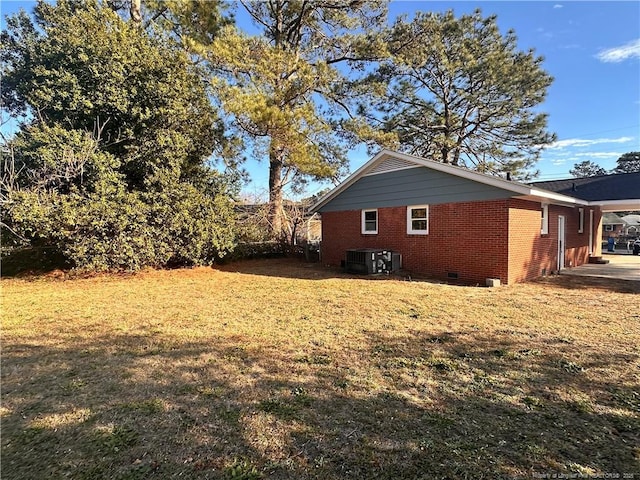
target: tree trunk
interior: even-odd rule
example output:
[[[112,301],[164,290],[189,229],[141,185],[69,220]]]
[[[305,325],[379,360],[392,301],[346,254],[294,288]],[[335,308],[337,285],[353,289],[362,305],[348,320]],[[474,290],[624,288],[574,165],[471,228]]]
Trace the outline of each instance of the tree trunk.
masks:
[[[283,230],[283,219],[284,215],[283,204],[283,184],[282,180],[283,162],[278,152],[272,144],[270,147],[269,157],[270,161],[269,170],[269,222],[271,230],[271,236],[274,238],[279,238]]]
[[[142,20],[141,11],[141,0],[131,0],[130,11],[131,20],[136,23],[140,24]]]
[[[450,163],[449,160],[449,150],[448,148],[443,146],[441,149],[442,162],[446,164]]]

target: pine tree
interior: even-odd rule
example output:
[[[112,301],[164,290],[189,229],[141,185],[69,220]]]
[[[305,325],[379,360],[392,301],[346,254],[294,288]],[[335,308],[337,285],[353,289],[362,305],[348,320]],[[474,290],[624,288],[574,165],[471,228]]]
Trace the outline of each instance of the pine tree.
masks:
[[[605,175],[607,173],[606,170],[593,162],[588,160],[578,163],[573,165],[573,169],[569,170],[569,172],[573,177],[580,178],[595,176]]]
[[[283,190],[286,185],[301,187],[310,179],[336,179],[346,172],[347,159],[345,146],[336,135],[340,119],[348,109],[348,93],[345,89],[346,79],[338,64],[354,64],[373,57],[377,48],[382,48],[376,34],[351,33],[373,30],[378,32],[387,10],[374,1],[356,1],[352,2],[271,0],[267,2],[241,2],[263,34],[256,36],[247,35],[230,26],[224,27],[212,44],[201,50],[216,74],[213,83],[225,111],[234,117],[235,123],[244,134],[257,158],[267,157],[269,165],[269,216],[273,236],[280,235],[283,222]]]
[[[640,152],[627,152],[617,159],[617,164],[612,173],[625,173],[640,172]]]
[[[388,47],[391,55],[369,79],[377,83],[379,114],[371,116],[371,126],[395,134],[395,148],[445,163],[495,174],[511,173],[514,178],[525,178],[532,175],[529,170],[534,166],[544,146],[554,141],[555,136],[546,131],[547,117],[536,110],[544,99],[552,79],[542,68],[542,58],[535,56],[533,51],[522,52],[517,49],[517,40],[513,30],[501,35],[495,16],[483,17],[480,11],[457,18],[451,11],[444,14],[418,12],[411,23],[400,18],[391,29]]]

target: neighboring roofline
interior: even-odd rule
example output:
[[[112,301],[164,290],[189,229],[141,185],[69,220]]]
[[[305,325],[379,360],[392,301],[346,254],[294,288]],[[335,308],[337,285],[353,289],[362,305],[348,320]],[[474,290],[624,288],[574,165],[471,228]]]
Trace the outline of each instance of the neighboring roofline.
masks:
[[[529,183],[532,185],[546,184],[566,182],[570,182],[574,183],[579,187],[583,181],[587,181],[589,183],[594,180],[598,179],[607,178],[618,176],[624,176],[639,173],[637,172],[624,172],[622,173],[607,173],[603,174],[584,177],[577,177],[565,178],[554,180],[537,180]]]
[[[616,225],[624,225],[626,224],[616,213],[612,212],[603,212],[602,219],[603,224]]]
[[[388,157],[393,157],[438,171],[512,192],[519,196],[530,197],[536,201],[575,205],[591,205],[588,201],[534,187],[520,183],[472,171],[467,169],[429,160],[419,157],[389,150],[383,149],[341,183],[321,198],[309,211],[316,212],[358,180],[375,164]]]
[[[640,215],[636,214],[628,214],[620,217],[627,225],[632,226],[640,226],[640,218],[636,219],[637,218],[631,218],[627,220],[627,217],[640,217]],[[640,207],[636,208],[638,209],[625,209],[628,210],[636,210],[640,211]]]

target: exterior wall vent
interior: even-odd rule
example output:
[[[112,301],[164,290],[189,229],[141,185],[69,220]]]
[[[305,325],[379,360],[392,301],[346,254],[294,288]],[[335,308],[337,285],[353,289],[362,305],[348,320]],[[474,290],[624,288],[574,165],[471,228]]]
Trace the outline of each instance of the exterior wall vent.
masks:
[[[416,168],[420,166],[414,163],[399,159],[395,158],[388,158],[383,161],[377,165],[369,172],[365,176],[378,174],[391,171],[404,169],[411,168]]]

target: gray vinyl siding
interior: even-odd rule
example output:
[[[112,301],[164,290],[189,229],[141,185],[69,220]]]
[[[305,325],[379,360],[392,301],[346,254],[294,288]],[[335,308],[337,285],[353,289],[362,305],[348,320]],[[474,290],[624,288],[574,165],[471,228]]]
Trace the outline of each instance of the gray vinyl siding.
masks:
[[[512,197],[514,193],[509,191],[424,167],[418,167],[362,177],[321,208],[319,212],[339,211],[427,204],[431,205],[455,202],[494,200]]]

